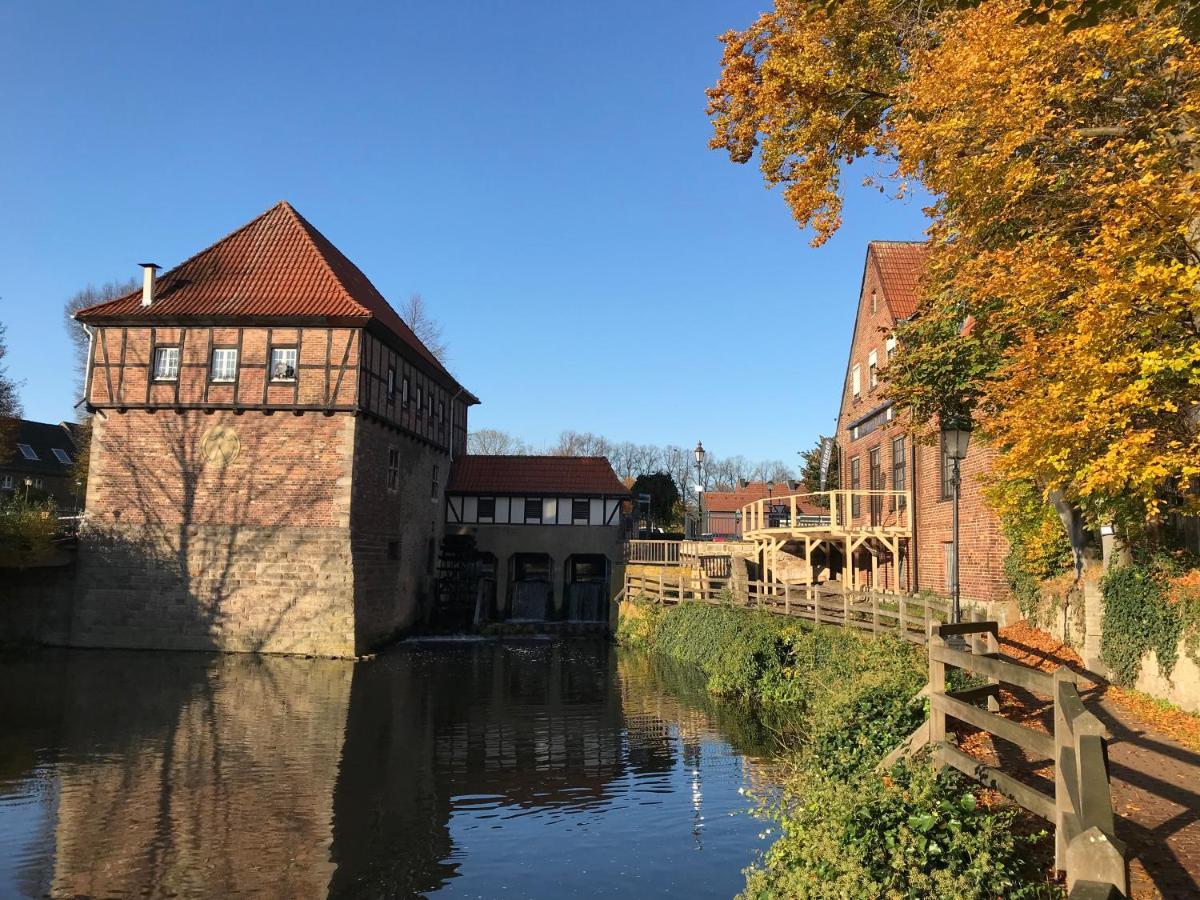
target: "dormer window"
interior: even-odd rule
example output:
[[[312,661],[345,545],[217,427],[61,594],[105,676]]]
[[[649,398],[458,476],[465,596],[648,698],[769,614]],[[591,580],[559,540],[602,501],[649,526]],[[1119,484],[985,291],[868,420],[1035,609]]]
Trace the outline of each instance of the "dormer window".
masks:
[[[298,351],[296,347],[272,347],[270,361],[270,379],[274,382],[291,382],[296,380]]]
[[[160,346],[155,349],[153,377],[154,381],[175,381],[178,377],[180,365],[180,348],[176,346]]]
[[[52,448],[52,452],[57,460],[62,464],[69,467],[72,463],[72,459],[64,449],[58,448]]]
[[[23,443],[18,443],[17,447],[24,459],[32,461],[38,461],[39,457],[35,450],[30,445]]]

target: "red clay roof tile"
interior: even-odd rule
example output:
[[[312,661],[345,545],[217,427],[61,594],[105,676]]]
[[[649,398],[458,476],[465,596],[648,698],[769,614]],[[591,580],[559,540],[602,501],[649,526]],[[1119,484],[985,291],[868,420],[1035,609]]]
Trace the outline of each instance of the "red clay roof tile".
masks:
[[[154,302],[149,308],[141,305],[141,287],[119,298],[79,311],[76,318],[87,323],[176,321],[182,319],[321,319],[376,320],[415,352],[418,357],[457,386],[457,382],[409,328],[364,273],[287,202],[283,200],[258,217],[157,278]]]
[[[928,242],[872,241],[869,245],[869,251],[876,264],[882,286],[884,298],[896,320],[906,319],[916,311],[919,295],[919,281],[927,260],[929,249]]]
[[[605,457],[469,455],[456,458],[451,468],[447,490],[454,493],[485,494],[527,494],[539,496],[575,496],[592,495],[625,496],[630,492],[618,478]]]

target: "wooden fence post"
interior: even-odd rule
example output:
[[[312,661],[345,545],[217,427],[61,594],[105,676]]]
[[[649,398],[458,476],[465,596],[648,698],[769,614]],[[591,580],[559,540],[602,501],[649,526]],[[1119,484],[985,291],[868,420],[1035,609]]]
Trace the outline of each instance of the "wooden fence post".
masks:
[[[927,638],[930,651],[929,656],[930,726],[930,743],[933,748],[935,763],[941,763],[942,749],[946,739],[946,723],[945,712],[937,705],[936,698],[944,693],[946,684],[945,673],[945,663],[935,657],[933,650],[943,648],[947,645],[934,625],[927,630]]]
[[[879,629],[879,602],[878,595],[873,591],[871,595],[872,630],[873,633],[878,633]]]
[[[784,594],[784,605],[785,615],[790,616],[791,587],[790,583],[785,583]]]
[[[908,635],[907,628],[907,602],[905,594],[901,594],[899,601],[899,613],[898,626],[899,636],[903,639],[907,639]]]
[[[1053,672],[1053,726],[1055,762],[1055,867],[1060,871],[1066,871],[1067,843],[1065,823],[1066,816],[1071,810],[1070,794],[1067,783],[1068,768],[1073,768],[1075,760],[1066,760],[1067,753],[1074,755],[1073,742],[1069,734],[1070,728],[1063,702],[1065,684],[1073,679],[1073,673],[1063,667]]]

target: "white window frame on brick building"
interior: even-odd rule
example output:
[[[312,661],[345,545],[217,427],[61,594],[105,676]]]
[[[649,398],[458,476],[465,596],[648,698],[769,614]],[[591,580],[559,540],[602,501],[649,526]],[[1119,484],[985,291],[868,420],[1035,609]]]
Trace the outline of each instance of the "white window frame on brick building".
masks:
[[[238,360],[238,351],[236,347],[217,347],[212,350],[210,369],[210,381],[218,383],[231,383],[236,380]]]
[[[178,379],[180,367],[180,348],[176,346],[159,346],[155,348],[153,380],[157,381],[172,382]]]
[[[270,353],[270,380],[277,383],[282,382],[290,383],[296,381],[298,365],[298,348],[294,346],[272,346]]]
[[[870,350],[868,356],[869,386],[872,390],[878,386],[878,356],[876,350]]]
[[[861,368],[859,364],[855,364],[852,369],[852,393],[855,398],[859,397],[861,394]]]
[[[885,360],[890,362],[891,358],[895,352],[897,344],[897,340],[894,334],[889,334],[885,341]]]

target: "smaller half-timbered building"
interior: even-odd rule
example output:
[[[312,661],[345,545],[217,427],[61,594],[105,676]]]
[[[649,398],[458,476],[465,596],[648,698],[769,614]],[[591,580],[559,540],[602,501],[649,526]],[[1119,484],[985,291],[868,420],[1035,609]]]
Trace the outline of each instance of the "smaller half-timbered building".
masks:
[[[621,543],[629,534],[630,493],[604,457],[522,456],[464,456],[454,460],[446,495],[447,542],[457,535],[475,564],[482,592],[476,601],[476,619],[608,621],[615,567],[622,563]]]

